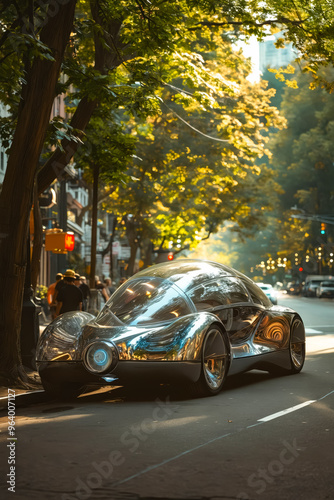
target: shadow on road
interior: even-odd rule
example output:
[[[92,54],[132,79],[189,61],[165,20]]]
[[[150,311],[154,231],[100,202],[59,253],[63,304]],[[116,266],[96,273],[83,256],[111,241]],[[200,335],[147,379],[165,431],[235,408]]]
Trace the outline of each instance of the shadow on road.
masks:
[[[89,403],[103,401],[113,402],[117,403],[124,402],[147,402],[156,400],[156,398],[163,400],[169,399],[175,401],[186,401],[196,399],[189,392],[181,386],[177,387],[172,385],[164,384],[152,386],[139,385],[130,386],[105,387],[102,389],[94,391],[94,388],[87,388],[84,394],[74,401]],[[267,372],[255,371],[235,375],[227,378],[221,394],[223,394],[229,391],[248,386],[252,386],[276,378]]]

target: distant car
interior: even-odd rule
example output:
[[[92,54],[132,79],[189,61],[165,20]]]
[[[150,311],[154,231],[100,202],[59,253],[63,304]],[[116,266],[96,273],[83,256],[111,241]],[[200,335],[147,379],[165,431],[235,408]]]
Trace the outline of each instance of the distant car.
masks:
[[[263,291],[270,300],[274,305],[277,305],[277,292],[273,287],[271,284],[263,283],[257,283],[257,284]]]
[[[327,297],[334,297],[334,281],[322,281],[316,289],[316,295],[318,298]]]
[[[303,322],[298,313],[289,308],[274,306],[260,288],[246,276],[231,268],[221,264],[207,261],[185,259],[155,265],[139,272],[129,279],[114,292],[97,317],[86,312],[76,311],[62,314],[49,324],[40,337],[36,352],[36,361],[42,383],[46,391],[58,397],[77,395],[83,386],[92,384],[135,385],[139,383],[166,383],[186,387],[187,393],[202,396],[215,395],[221,390],[227,375],[258,369],[281,374],[291,374],[301,372],[305,357],[305,331]]]
[[[288,284],[287,283],[286,292],[291,295],[298,295],[301,293],[302,289],[302,284],[297,282],[290,282]]]
[[[307,297],[315,297],[316,295],[317,289],[320,285],[322,281],[323,280],[312,280],[307,282],[306,282],[303,288],[303,295]]]

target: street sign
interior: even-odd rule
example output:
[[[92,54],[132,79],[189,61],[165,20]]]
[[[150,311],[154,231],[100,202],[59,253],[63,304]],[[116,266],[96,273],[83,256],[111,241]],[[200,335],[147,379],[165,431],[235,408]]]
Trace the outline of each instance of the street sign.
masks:
[[[130,258],[131,254],[131,248],[127,246],[120,246],[119,250],[118,259],[122,260],[126,260]]]

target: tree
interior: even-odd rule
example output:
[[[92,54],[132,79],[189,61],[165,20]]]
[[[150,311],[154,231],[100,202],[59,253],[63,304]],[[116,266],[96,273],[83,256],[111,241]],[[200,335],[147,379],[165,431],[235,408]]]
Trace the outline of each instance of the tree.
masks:
[[[298,89],[286,88],[282,96],[281,113],[286,119],[287,127],[271,133],[268,148],[272,152],[271,167],[275,173],[275,178],[279,187],[277,199],[266,228],[258,232],[255,241],[247,241],[247,247],[237,246],[239,258],[236,264],[246,272],[272,257],[276,262],[279,257],[286,257],[297,275],[301,275],[297,268],[313,269],[318,257],[318,249],[322,247],[322,255],[329,255],[333,250],[333,228],[329,223],[326,228],[325,235],[321,235],[321,221],[314,220],[322,215],[332,215],[332,203],[334,178],[332,163],[333,154],[332,127],[334,107],[332,96],[324,89],[318,88],[311,90],[312,76],[297,70],[296,77]],[[330,81],[333,77],[333,70],[328,69],[319,75],[324,80]],[[294,266],[296,260],[299,266]]]
[[[281,199],[281,212],[285,214],[285,222],[281,227],[280,232],[283,244],[283,248],[301,252],[312,251],[324,242],[320,234],[320,223],[306,218],[295,219],[290,216],[295,215],[312,214],[317,216],[332,214],[332,203],[334,179],[333,164],[334,149],[333,144],[333,127],[334,103],[331,95],[322,89],[309,90],[311,78],[303,73],[298,73],[297,80],[299,89],[298,93],[290,89],[286,89],[282,104],[282,113],[286,116],[288,125],[286,130],[279,131],[271,140],[271,147],[275,160],[275,167],[279,175],[278,181],[284,190]],[[327,69],[325,73],[319,73],[321,78],[328,80],[333,79],[334,70]],[[334,235],[330,225],[326,236],[328,243]],[[294,212],[290,210],[293,205],[297,205],[300,210]]]
[[[129,170],[132,178],[126,185],[120,185],[110,196],[109,204],[104,204],[109,210],[123,220],[132,252],[129,267],[130,274],[138,247],[142,245],[142,261],[150,263],[146,252],[154,245],[161,247],[162,241],[166,247],[169,241],[178,242],[178,246],[194,245],[202,238],[215,232],[225,220],[233,221],[234,230],[247,234],[257,226],[263,218],[264,211],[262,191],[270,177],[269,173],[255,165],[255,160],[266,152],[265,139],[262,132],[272,126],[278,127],[282,125],[275,108],[270,107],[271,91],[265,90],[265,85],[250,85],[246,78],[250,69],[239,53],[233,53],[230,43],[213,36],[206,38],[200,36],[196,42],[196,48],[203,70],[211,74],[210,86],[218,96],[217,100],[210,100],[202,84],[194,90],[187,85],[187,74],[169,83],[161,94],[161,114],[145,124],[136,125],[139,137],[136,156]],[[199,103],[192,95],[202,92],[202,98]],[[175,73],[182,76],[182,65]]]

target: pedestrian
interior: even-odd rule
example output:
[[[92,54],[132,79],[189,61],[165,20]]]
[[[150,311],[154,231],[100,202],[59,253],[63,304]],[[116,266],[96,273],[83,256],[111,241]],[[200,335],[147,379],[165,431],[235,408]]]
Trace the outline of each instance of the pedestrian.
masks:
[[[56,281],[49,286],[47,292],[47,299],[49,306],[51,318],[52,320],[55,319],[56,315],[56,308],[55,291],[57,283],[63,279],[63,275],[59,272],[56,276]]]
[[[76,274],[73,270],[69,269],[64,273],[63,278],[65,284],[59,291],[57,295],[57,301],[56,316],[63,313],[73,311],[82,310],[83,296],[82,292],[75,284],[75,274]]]
[[[108,301],[109,297],[109,296],[106,285],[100,281],[99,276],[95,276],[95,287],[99,292],[102,296],[104,303]]]
[[[55,288],[54,295],[53,299],[56,304],[57,302],[57,296],[60,290],[65,284],[65,283],[64,279],[60,279],[56,284]],[[63,275],[61,276],[63,277]]]
[[[89,301],[90,296],[91,298],[91,294],[90,289],[86,281],[86,277],[84,276],[80,276],[80,279],[81,283],[79,287],[81,290],[83,294],[83,306],[82,310],[84,311],[88,311]]]
[[[104,279],[105,286],[106,285],[109,296],[110,296],[115,292],[116,288],[113,284],[110,277],[108,277]]]
[[[80,287],[81,281],[80,275],[77,273],[75,273],[75,279],[74,284],[78,287]]]

